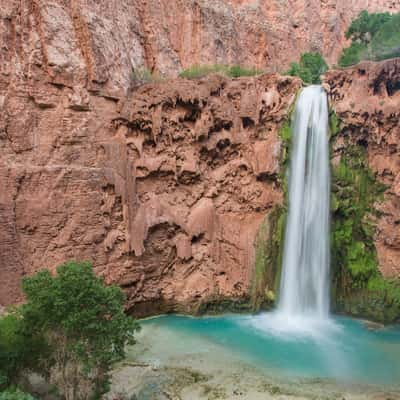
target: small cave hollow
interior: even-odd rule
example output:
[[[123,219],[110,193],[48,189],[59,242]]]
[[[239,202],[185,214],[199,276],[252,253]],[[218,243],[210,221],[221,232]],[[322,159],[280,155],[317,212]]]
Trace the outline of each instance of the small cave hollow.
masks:
[[[244,129],[246,129],[251,128],[255,126],[255,123],[253,119],[249,117],[243,117],[242,120],[242,125]]]

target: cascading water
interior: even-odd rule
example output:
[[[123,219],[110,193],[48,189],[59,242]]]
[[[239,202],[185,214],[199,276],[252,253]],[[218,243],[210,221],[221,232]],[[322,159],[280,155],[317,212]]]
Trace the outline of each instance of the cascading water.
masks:
[[[328,137],[328,108],[326,92],[320,86],[314,85],[303,89],[297,101],[294,118],[292,125],[293,143],[289,176],[289,208],[286,226],[279,303],[275,312],[254,317],[252,321],[256,328],[287,338],[301,336],[312,337],[319,340],[325,340],[328,336],[327,332],[337,328],[329,316],[329,238],[330,182]]]
[[[320,86],[310,86],[302,90],[296,105],[294,120],[292,125],[293,137],[293,148],[289,176],[289,208],[286,227],[280,294],[278,313],[289,316],[306,316],[318,318],[327,317],[329,310],[329,232],[330,182],[328,136],[328,112],[326,92]]]

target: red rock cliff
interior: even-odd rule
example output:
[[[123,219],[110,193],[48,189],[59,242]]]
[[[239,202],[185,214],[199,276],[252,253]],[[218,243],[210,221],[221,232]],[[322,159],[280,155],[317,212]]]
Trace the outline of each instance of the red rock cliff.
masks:
[[[144,66],[172,75],[194,63],[237,63],[258,66],[271,71],[281,70],[304,50],[320,50],[335,63],[348,21],[362,9],[399,9],[397,1],[250,1],[165,1],[2,0],[0,10],[0,269],[0,304],[8,304],[20,299],[19,283],[22,276],[44,268],[52,268],[70,258],[93,260],[97,272],[127,289],[129,307],[164,302],[171,308],[187,303],[189,308],[214,295],[239,298],[248,295],[254,263],[254,240],[261,221],[283,199],[278,180],[280,145],[277,132],[300,86],[299,80],[272,75],[231,81],[216,77],[201,82],[171,81],[157,85],[146,85],[132,93],[132,68]],[[395,227],[388,219],[382,226],[381,242],[396,241]],[[382,163],[396,163],[392,141],[388,148],[382,147]],[[393,257],[387,252],[382,254],[382,265],[396,264],[385,260]],[[344,72],[331,78],[336,82],[350,75]]]
[[[171,75],[196,63],[234,63],[257,66],[271,72],[282,71],[304,51],[320,51],[332,65],[336,63],[345,40],[344,33],[352,19],[363,9],[371,11],[400,11],[399,0],[309,0],[246,0],[123,0],[119,1],[75,0],[2,0],[0,11],[1,23],[0,27],[2,72],[12,74],[19,73],[37,81],[43,80],[70,86],[80,85],[90,90],[98,90],[114,96],[128,90],[131,80],[132,68],[144,66]]]
[[[51,269],[68,259],[85,259],[93,262],[96,272],[105,276],[107,281],[121,285],[128,295],[128,307],[134,307],[137,313],[146,313],[149,306],[153,312],[158,308],[194,310],[202,303],[216,298],[248,298],[254,267],[256,234],[263,220],[274,207],[282,203],[282,193],[278,179],[281,146],[278,131],[301,84],[299,79],[275,75],[229,80],[216,75],[200,81],[175,80],[153,85],[144,85],[119,102],[99,92],[46,80],[41,81],[22,74],[13,76],[2,97],[0,184],[0,216],[3,228],[0,232],[2,282],[0,286],[0,303],[6,304],[19,299],[19,284],[21,277],[45,267]]]

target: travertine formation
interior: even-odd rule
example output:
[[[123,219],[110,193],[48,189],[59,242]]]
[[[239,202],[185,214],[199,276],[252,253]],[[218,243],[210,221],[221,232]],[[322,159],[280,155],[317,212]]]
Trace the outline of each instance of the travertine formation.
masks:
[[[6,229],[0,232],[1,269],[4,280],[0,286],[0,303],[5,304],[18,299],[20,277],[45,267],[51,269],[70,258],[92,260],[97,272],[106,277],[107,282],[122,285],[128,296],[128,306],[140,314],[169,309],[196,310],[200,305],[223,298],[248,299],[254,267],[256,235],[260,225],[268,213],[283,200],[278,178],[281,147],[278,131],[301,84],[300,79],[275,75],[229,80],[215,74],[200,81],[175,80],[141,87],[119,102],[82,89],[46,82],[37,87],[31,81],[13,82],[15,89],[7,91],[3,104],[0,175],[1,181],[0,214]]]
[[[400,275],[400,59],[395,59],[377,63],[365,62],[353,67],[339,71],[331,71],[326,74],[325,81],[328,85],[331,104],[344,124],[343,135],[347,135],[353,141],[367,148],[369,166],[377,175],[378,180],[387,186],[383,201],[378,200],[375,206],[380,211],[381,216],[377,222],[377,231],[375,237],[375,241],[380,269],[384,276],[393,277]],[[336,151],[340,154],[340,139]]]
[[[0,306],[21,300],[20,277],[43,268],[52,268],[69,259],[90,260],[107,281],[120,284],[128,293],[128,306],[143,314],[152,311],[183,308],[191,310],[216,298],[242,298],[248,296],[254,265],[254,242],[260,223],[283,198],[278,177],[281,144],[277,133],[301,84],[299,80],[275,75],[229,80],[215,76],[196,82],[177,80],[135,88],[134,71],[144,67],[173,76],[183,68],[196,63],[235,63],[255,66],[271,71],[282,70],[305,50],[321,50],[333,64],[344,41],[343,33],[348,23],[361,9],[399,10],[398,0],[322,1],[147,0],[100,1],[96,0],[0,0]],[[332,99],[342,119],[361,126],[365,118],[369,134],[371,164],[391,186],[383,205],[384,217],[380,222],[377,243],[383,273],[393,274],[398,266],[398,152],[398,80],[387,80],[388,74],[379,75],[379,68],[369,64],[363,74],[354,69],[331,73],[327,79],[331,85]]]

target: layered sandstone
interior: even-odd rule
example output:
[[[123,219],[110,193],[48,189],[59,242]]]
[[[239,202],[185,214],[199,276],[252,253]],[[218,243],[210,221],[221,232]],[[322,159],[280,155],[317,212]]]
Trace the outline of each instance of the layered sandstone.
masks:
[[[360,144],[367,149],[368,163],[380,182],[386,185],[386,189],[383,200],[377,200],[375,206],[380,213],[377,223],[377,229],[374,240],[380,269],[383,275],[387,277],[395,277],[400,275],[400,59],[394,59],[378,63],[364,62],[347,69],[328,72],[325,77],[325,81],[328,85],[330,101],[332,106],[343,123],[344,128],[342,135],[349,137],[354,143]],[[336,149],[340,152],[340,143]]]

